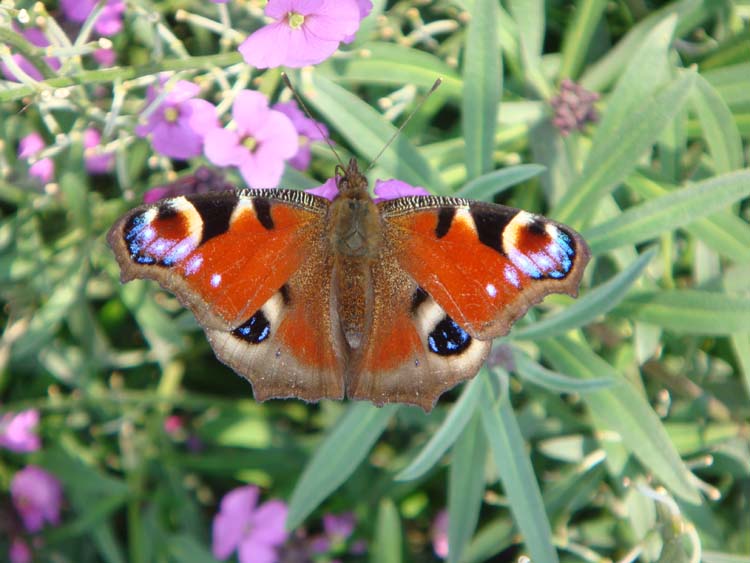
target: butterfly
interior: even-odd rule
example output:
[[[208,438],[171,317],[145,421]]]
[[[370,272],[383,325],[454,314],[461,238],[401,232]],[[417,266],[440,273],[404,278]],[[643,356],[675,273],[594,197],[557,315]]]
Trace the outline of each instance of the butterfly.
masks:
[[[489,353],[493,338],[507,334],[513,322],[549,293],[565,293],[575,297],[590,253],[584,239],[571,228],[534,214],[501,205],[450,197],[410,196],[375,202],[368,193],[368,182],[353,158],[347,167],[337,166],[335,178],[338,194],[333,200],[297,190],[242,190],[173,197],[132,210],[116,221],[107,238],[121,269],[123,283],[136,278],[154,279],[194,313],[218,358],[251,382],[256,400],[293,397],[313,402],[326,398],[368,400],[378,405],[394,402],[414,404],[428,412],[442,393],[476,374]]]

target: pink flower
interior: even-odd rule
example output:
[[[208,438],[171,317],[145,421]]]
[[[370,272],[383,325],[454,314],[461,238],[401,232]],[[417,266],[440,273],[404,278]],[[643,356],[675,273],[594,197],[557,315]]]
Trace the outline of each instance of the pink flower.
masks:
[[[387,200],[401,197],[418,196],[427,196],[431,194],[424,188],[412,186],[399,180],[392,179],[390,180],[376,180],[374,192],[375,196],[374,200],[376,203]],[[327,199],[332,200],[338,195],[338,190],[334,178],[330,178],[322,185],[305,191]]]
[[[192,174],[184,176],[172,182],[152,188],[144,194],[144,203],[152,203],[164,198],[198,194],[219,191],[230,191],[236,188],[226,180],[220,171],[205,166],[201,166]]]
[[[12,479],[10,489],[13,503],[20,516],[27,531],[32,533],[41,530],[44,525],[45,521],[51,524],[58,525],[62,500],[62,487],[57,478],[43,469],[33,465],[29,465],[23,469],[17,472]]]
[[[360,9],[356,0],[269,0],[265,11],[266,15],[276,20],[253,33],[240,45],[239,50],[248,64],[258,68],[265,68],[283,66],[300,67],[319,63],[329,57],[338,47],[340,43],[353,35],[360,26]]]
[[[354,530],[356,523],[355,515],[351,512],[347,512],[338,515],[332,514],[327,514],[323,516],[323,525],[325,534],[335,543],[345,541],[350,537]]]
[[[258,506],[259,489],[254,486],[242,486],[231,491],[222,499],[219,513],[214,517],[212,550],[216,559],[225,560],[237,549],[240,563],[274,563],[278,561],[277,548],[285,542],[288,536],[285,527],[288,508],[284,502],[277,500],[270,500]]]
[[[449,518],[447,510],[441,510],[436,516],[433,522],[431,533],[433,547],[435,554],[440,558],[445,560],[448,556],[448,552],[449,548],[448,543],[448,532]]]
[[[220,166],[237,166],[247,185],[253,188],[271,188],[277,186],[283,172],[285,160],[289,159],[295,155],[298,149],[298,136],[293,124],[287,116],[268,107],[268,101],[262,93],[248,90],[244,90],[238,93],[233,105],[232,112],[235,129],[214,129],[207,134],[205,140],[205,154],[209,161]]]
[[[416,196],[428,196],[431,194],[425,188],[412,186],[400,180],[390,179],[392,180],[377,180],[375,184],[374,194],[376,203],[381,201],[403,197]]]
[[[0,417],[0,446],[18,453],[23,453],[35,451],[41,447],[41,443],[39,438],[34,431],[39,421],[39,414],[37,410],[29,409],[16,414],[12,413],[8,413]]]
[[[9,551],[9,559],[11,563],[32,563],[32,552],[28,544],[21,538],[16,536],[12,538],[12,539]]]
[[[94,149],[101,143],[101,134],[97,129],[89,127],[85,130],[83,136],[83,141],[85,149],[85,165],[88,172],[95,173],[107,173],[111,171],[114,165],[114,155],[111,153],[97,153]]]
[[[33,132],[22,138],[19,144],[18,158],[27,160],[39,153],[46,145],[41,135],[37,132]],[[39,178],[40,182],[47,183],[54,177],[54,161],[48,157],[37,160],[29,166],[29,175]]]
[[[309,166],[311,158],[311,141],[321,141],[328,137],[328,130],[324,125],[306,116],[299,107],[295,101],[287,101],[289,102],[278,103],[273,106],[274,110],[279,111],[286,115],[291,120],[297,131],[299,138],[299,144],[298,151],[289,161],[290,165],[299,170],[306,170]]]
[[[92,56],[97,63],[102,67],[109,67],[113,66],[116,61],[117,53],[112,49],[106,49],[102,48],[94,51]]]
[[[46,47],[51,44],[45,35],[40,29],[34,28],[29,28],[20,33],[33,45],[40,47]],[[35,80],[42,80],[43,76],[26,58],[19,54],[15,54],[11,56],[21,70]],[[18,81],[18,79],[4,63],[0,63],[0,69],[5,77],[9,80],[14,81]],[[44,60],[51,69],[58,70],[61,65],[58,59],[53,57],[45,57]]]
[[[359,10],[360,17],[360,21],[367,17],[371,11],[373,6],[371,0],[356,0],[357,5]],[[355,38],[355,34],[353,33],[343,39],[343,43],[351,43]]]
[[[176,82],[160,106],[151,113],[146,124],[137,126],[135,130],[137,135],[144,137],[152,133],[152,146],[157,152],[172,158],[183,160],[200,155],[203,148],[204,137],[208,131],[219,127],[215,107],[207,101],[195,98],[201,90],[198,86],[188,81],[181,80]],[[152,101],[156,96],[155,88],[149,88],[148,101]],[[166,80],[162,79],[162,85]]]
[[[95,31],[101,35],[106,36],[110,36],[120,32],[123,26],[122,15],[125,10],[125,2],[122,0],[108,0],[106,5],[99,15],[94,25]],[[60,0],[60,6],[65,17],[72,22],[83,23],[90,15],[97,3],[97,0]]]

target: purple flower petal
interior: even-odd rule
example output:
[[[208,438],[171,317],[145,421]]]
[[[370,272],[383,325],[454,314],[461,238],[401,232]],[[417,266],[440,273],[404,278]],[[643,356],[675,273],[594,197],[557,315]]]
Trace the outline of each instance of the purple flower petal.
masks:
[[[255,189],[269,189],[277,187],[280,179],[283,174],[284,162],[280,160],[261,161],[256,155],[251,154],[239,167],[240,173],[248,186]]]
[[[222,500],[219,513],[215,516],[213,521],[212,552],[217,559],[227,559],[240,545],[250,522],[259,496],[259,488],[252,486],[246,486],[237,488],[229,492]]]
[[[445,560],[448,556],[448,534],[449,518],[447,510],[441,510],[436,516],[433,522],[431,534],[434,552],[440,558]]]
[[[278,563],[278,555],[275,548],[257,539],[252,535],[240,543],[238,554],[239,563]]]
[[[240,146],[239,141],[239,137],[236,131],[224,129],[215,129],[206,133],[204,148],[204,152],[209,161],[219,166],[237,166],[242,163],[247,153],[246,149]]]
[[[416,196],[427,196],[431,194],[425,188],[412,186],[402,181],[393,179],[391,180],[377,180],[375,186],[374,192],[376,196],[375,203],[382,201],[401,197]]]
[[[87,170],[91,173],[106,173],[112,170],[114,163],[114,155],[111,153],[96,153],[91,150],[99,145],[101,141],[101,133],[96,129],[91,127],[84,130],[83,141],[84,146],[87,150],[85,153],[85,165]]]
[[[254,133],[253,137],[257,140],[258,144],[257,154],[262,154],[264,158],[283,160],[288,159],[295,155],[298,149],[298,137],[297,132],[290,120],[284,114],[269,109],[267,117],[262,125]]]
[[[304,190],[308,193],[331,200],[333,200],[338,194],[338,187],[337,189],[335,178],[330,178],[323,184],[315,188]]]
[[[203,138],[195,133],[187,123],[181,122],[171,123],[166,121],[162,121],[157,124],[153,130],[152,139],[152,146],[158,152],[173,159],[185,160],[200,155],[203,148]]]
[[[13,503],[21,517],[26,530],[33,533],[39,531],[44,525],[45,521],[55,525],[59,523],[59,517],[62,500],[62,487],[57,478],[40,467],[29,465],[15,474],[12,479],[10,488]]]
[[[255,138],[258,127],[263,125],[269,112],[268,104],[268,100],[265,95],[260,92],[249,90],[242,90],[237,95],[233,103],[232,110],[232,115],[234,120],[237,125],[237,130],[240,135],[252,134]]]
[[[0,446],[18,453],[25,453],[38,450],[41,446],[40,438],[36,435],[35,430],[39,422],[39,412],[33,409],[29,409],[16,414],[12,413],[8,413],[0,417]]]
[[[216,113],[216,109],[214,105],[207,101],[202,99],[191,99],[183,103],[181,107],[182,114],[181,117],[186,120],[188,125],[191,130],[199,135],[204,135],[209,131],[220,127]]]
[[[292,30],[284,22],[272,23],[259,29],[250,35],[238,48],[246,63],[257,68],[271,68],[284,65],[289,66],[287,59],[291,43],[291,36]]]
[[[103,36],[110,36],[120,32],[123,26],[122,15],[125,10],[125,3],[121,0],[108,0],[107,4],[103,9],[96,21],[94,27],[97,33]]]
[[[23,159],[27,159],[42,150],[46,145],[42,136],[38,132],[33,132],[20,139],[18,157]]]
[[[283,502],[279,500],[270,500],[258,507],[253,517],[253,524],[252,535],[261,537],[266,544],[276,546],[283,544],[288,537],[288,533],[285,528],[288,511],[287,505]]]
[[[346,540],[353,532],[355,527],[356,521],[355,515],[351,512],[347,512],[339,515],[327,514],[323,516],[323,525],[326,535],[339,541]]]
[[[9,551],[9,557],[10,563],[32,563],[32,551],[28,544],[20,537],[13,537]]]
[[[324,0],[318,10],[305,17],[303,27],[317,37],[339,41],[358,30],[360,23],[360,9],[355,0],[336,1]]]

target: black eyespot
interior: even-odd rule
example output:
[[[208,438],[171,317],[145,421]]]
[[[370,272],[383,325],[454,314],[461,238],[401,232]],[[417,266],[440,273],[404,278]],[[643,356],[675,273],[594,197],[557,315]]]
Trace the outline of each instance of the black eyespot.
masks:
[[[469,334],[465,331],[454,321],[450,317],[446,316],[440,321],[432,332],[428,335],[428,345],[431,351],[439,355],[448,356],[462,354],[470,345],[472,340]]]
[[[270,323],[262,310],[259,310],[247,321],[232,331],[233,335],[246,341],[252,344],[258,344],[267,339],[270,334]]]

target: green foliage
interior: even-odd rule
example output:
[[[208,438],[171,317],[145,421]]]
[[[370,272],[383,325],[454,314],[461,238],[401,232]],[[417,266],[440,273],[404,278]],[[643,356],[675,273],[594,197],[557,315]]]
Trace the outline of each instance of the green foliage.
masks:
[[[43,449],[25,455],[0,449],[0,519],[14,512],[7,501],[10,479],[25,464],[41,465],[61,479],[66,500],[61,526],[44,530],[40,561],[211,561],[211,518],[225,492],[248,482],[289,503],[288,528],[318,533],[322,514],[352,511],[359,517],[355,537],[369,542],[368,554],[336,553],[342,560],[432,561],[431,522],[440,509],[449,508],[450,562],[510,561],[525,553],[536,563],[564,561],[750,561],[750,449],[747,442],[750,419],[750,171],[747,163],[750,116],[747,9],[741,2],[677,1],[650,12],[646,3],[581,0],[571,4],[520,1],[378,2],[351,47],[317,66],[289,73],[305,101],[331,132],[343,159],[349,151],[365,162],[375,158],[438,75],[443,84],[377,161],[372,177],[394,177],[440,194],[498,201],[548,215],[580,229],[594,254],[578,300],[550,296],[495,345],[489,364],[475,379],[443,397],[430,415],[410,407],[328,402],[312,406],[295,401],[253,402],[247,385],[215,360],[192,316],[151,281],[124,285],[103,236],[119,214],[139,203],[145,190],[176,176],[174,165],[133,133],[145,105],[146,89],[161,71],[202,85],[205,98],[221,104],[226,92],[256,87],[276,101],[282,89],[278,71],[247,68],[235,48],[243,36],[260,25],[262,13],[253,2],[128,1],[124,30],[114,38],[118,66],[97,69],[88,55],[100,45],[87,34],[91,22],[51,54],[65,59],[60,72],[42,62],[49,53],[30,44],[10,25],[31,15],[64,35],[42,4],[30,0],[0,7],[0,58],[21,52],[43,73],[42,81],[0,82],[0,289],[4,330],[0,339],[0,414],[39,408]],[[600,94],[598,121],[563,137],[553,125],[551,100],[566,77]],[[42,186],[17,155],[17,142],[32,130],[43,133],[57,168],[55,179]],[[91,123],[101,130],[117,161],[111,174],[91,177],[84,169],[81,133]],[[287,170],[283,182],[309,188],[332,174],[334,158],[320,145],[309,173]],[[164,429],[174,415],[181,423],[175,432]],[[10,543],[0,534],[0,559]]]

